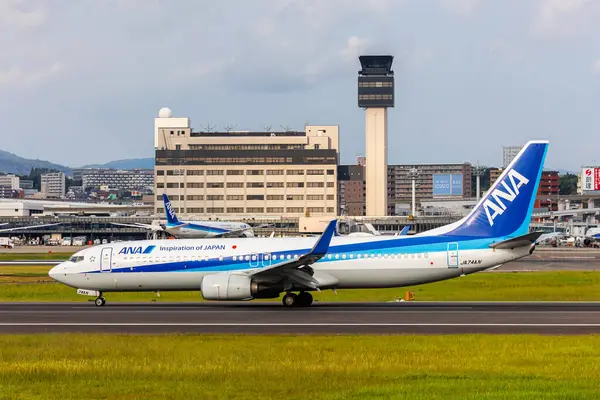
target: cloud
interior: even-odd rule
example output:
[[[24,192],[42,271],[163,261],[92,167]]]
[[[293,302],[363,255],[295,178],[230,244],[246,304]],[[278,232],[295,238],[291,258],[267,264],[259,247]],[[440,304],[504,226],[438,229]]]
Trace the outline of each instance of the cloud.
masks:
[[[537,12],[533,27],[533,34],[539,37],[566,37],[580,34],[585,31],[591,28],[596,28],[598,19],[600,16],[600,2],[591,0],[539,0]]]
[[[52,78],[61,73],[65,70],[64,66],[59,62],[57,62],[42,68],[30,69],[26,69],[22,67],[12,67],[4,69],[0,69],[0,88],[4,86],[29,87],[40,84]]]
[[[462,15],[466,16],[468,15],[472,15],[475,11],[480,5],[480,0],[441,0],[442,7],[452,12]]]
[[[32,6],[31,3],[23,0],[0,0],[0,26],[23,28],[23,29],[37,27],[43,24],[46,18],[46,13],[43,5],[38,3],[37,6]]]

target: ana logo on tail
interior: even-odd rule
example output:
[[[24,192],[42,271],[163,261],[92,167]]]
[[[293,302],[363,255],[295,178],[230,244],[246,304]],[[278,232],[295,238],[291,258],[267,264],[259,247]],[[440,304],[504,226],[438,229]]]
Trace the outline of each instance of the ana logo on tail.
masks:
[[[500,183],[507,191],[503,191],[499,189],[500,185],[495,189],[492,192],[488,197],[483,204],[483,207],[486,213],[490,227],[494,225],[494,219],[503,214],[507,207],[507,206],[502,199],[503,199],[511,203],[517,198],[520,192],[518,188],[529,183],[529,180],[514,169],[508,170],[507,177]],[[510,181],[510,188],[507,182]]]
[[[166,207],[169,214],[172,219],[175,219],[176,215],[175,216],[175,212],[172,207],[170,201],[169,201],[165,203],[165,207]]]

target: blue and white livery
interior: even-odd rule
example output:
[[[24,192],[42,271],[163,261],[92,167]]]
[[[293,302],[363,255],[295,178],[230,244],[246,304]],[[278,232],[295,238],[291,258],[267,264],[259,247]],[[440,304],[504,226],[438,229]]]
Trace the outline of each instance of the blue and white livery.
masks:
[[[528,233],[528,228],[548,146],[548,141],[531,141],[526,145],[469,215],[458,222],[413,236],[384,236],[352,237],[335,235],[336,221],[331,221],[320,237],[296,238],[264,238],[201,240],[162,240],[118,243],[93,247],[74,254],[70,259],[49,271],[52,278],[67,285],[80,289],[80,293],[97,296],[96,305],[105,305],[102,293],[129,291],[176,291],[199,290],[206,300],[249,300],[257,298],[276,298],[285,292],[283,303],[287,306],[306,306],[312,303],[311,291],[328,289],[375,288],[401,287],[443,280],[492,268],[531,254],[541,232]]]

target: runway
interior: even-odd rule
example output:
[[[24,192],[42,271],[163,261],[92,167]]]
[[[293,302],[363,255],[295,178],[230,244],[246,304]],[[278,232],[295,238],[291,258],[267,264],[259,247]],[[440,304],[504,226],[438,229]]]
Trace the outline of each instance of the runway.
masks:
[[[318,303],[308,308],[283,308],[280,303],[270,302],[246,303],[109,303],[104,307],[96,307],[91,303],[0,303],[0,333],[92,332],[103,333],[171,333],[320,334],[385,334],[416,333],[420,334],[501,333],[578,334],[600,333],[600,303],[566,302],[404,302],[378,303]]]

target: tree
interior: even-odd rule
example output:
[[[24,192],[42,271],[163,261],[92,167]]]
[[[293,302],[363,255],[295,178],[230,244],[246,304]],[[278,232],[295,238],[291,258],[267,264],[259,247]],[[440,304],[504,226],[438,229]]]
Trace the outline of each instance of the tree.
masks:
[[[573,174],[567,174],[559,176],[559,195],[567,195],[576,194],[577,190],[578,176]]]

